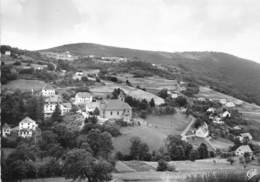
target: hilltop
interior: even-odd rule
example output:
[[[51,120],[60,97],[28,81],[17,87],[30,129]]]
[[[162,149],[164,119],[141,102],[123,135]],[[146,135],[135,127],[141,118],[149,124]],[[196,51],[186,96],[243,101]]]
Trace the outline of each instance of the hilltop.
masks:
[[[202,85],[208,85],[216,90],[250,102],[254,102],[260,105],[260,64],[256,63],[252,61],[234,56],[226,53],[216,52],[181,52],[175,53],[128,49],[89,43],[79,43],[75,44],[69,44],[44,50],[40,50],[40,52],[54,52],[61,53],[67,51],[75,55],[80,56],[96,55],[99,56],[110,56],[125,57],[131,60],[138,60],[148,62],[154,64],[167,65],[165,66],[171,67],[180,68],[183,79],[192,80]]]

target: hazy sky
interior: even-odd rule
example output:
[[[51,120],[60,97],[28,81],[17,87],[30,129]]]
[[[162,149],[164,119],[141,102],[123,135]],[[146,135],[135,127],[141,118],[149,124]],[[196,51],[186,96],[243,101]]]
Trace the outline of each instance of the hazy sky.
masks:
[[[174,52],[175,51],[220,51],[229,53],[256,61],[260,63],[260,0],[1,0],[1,43],[21,48],[33,50],[47,48],[63,44],[81,42],[89,42],[124,47],[140,49],[157,50]]]

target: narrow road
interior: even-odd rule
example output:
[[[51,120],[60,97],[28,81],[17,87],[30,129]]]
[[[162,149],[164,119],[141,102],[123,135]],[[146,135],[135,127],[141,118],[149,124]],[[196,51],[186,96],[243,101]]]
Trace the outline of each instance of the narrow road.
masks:
[[[195,120],[195,119],[192,115],[192,120],[191,121],[181,134],[182,137],[186,135],[186,134],[189,130],[192,125],[194,124]]]

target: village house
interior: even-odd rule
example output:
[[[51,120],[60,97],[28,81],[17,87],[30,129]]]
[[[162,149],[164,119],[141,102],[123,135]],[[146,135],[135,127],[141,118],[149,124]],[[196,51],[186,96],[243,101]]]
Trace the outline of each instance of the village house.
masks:
[[[216,109],[215,111],[215,108],[211,107],[207,109],[207,112],[210,113],[215,113]]]
[[[224,121],[219,117],[214,117],[213,122],[213,123],[218,124],[224,124]]]
[[[83,77],[85,77],[89,79],[90,80],[91,80],[95,81],[98,76],[100,72],[100,70],[98,69],[91,69],[87,70],[81,71],[75,73],[72,78],[74,80],[80,80],[78,81],[82,80]]]
[[[71,103],[67,102],[65,103],[61,103],[60,105],[61,115],[63,115],[71,111],[72,107]]]
[[[228,102],[224,105],[229,108],[234,107],[235,107],[235,104],[232,102]]]
[[[224,111],[226,112],[223,112],[221,116],[223,117],[221,118],[227,118],[231,117],[231,113],[228,111]]]
[[[11,127],[6,123],[5,123],[2,128],[2,136],[5,137],[9,136],[11,133]]]
[[[75,105],[84,105],[89,103],[93,101],[93,97],[90,93],[86,92],[78,92],[75,96]]]
[[[113,100],[105,100],[105,101],[101,103],[100,110],[101,110],[100,114],[102,118],[111,119],[122,119],[127,122],[130,122],[132,118],[132,109],[128,104],[117,99]]]
[[[61,96],[57,95],[55,95],[45,98],[44,105],[44,117],[50,117],[55,110],[57,104],[59,104],[63,101],[62,100]]]
[[[241,133],[239,137],[238,137],[241,143],[242,142],[248,141],[248,142],[252,140],[253,140],[253,138],[251,134],[249,133]]]
[[[6,50],[5,53],[6,56],[11,56],[11,51],[10,50]]]
[[[223,105],[225,105],[227,102],[227,100],[225,99],[219,99],[219,103]]]
[[[30,137],[32,137],[34,130],[35,132],[38,126],[36,122],[37,121],[35,121],[28,117],[26,117],[19,123],[19,127],[18,136],[25,138]]]
[[[33,70],[39,70],[37,71],[43,70],[48,68],[48,65],[34,64],[30,64],[31,68],[35,69]]]
[[[176,92],[172,92],[168,90],[167,89],[167,93],[171,98],[175,99],[179,96],[178,95]]]
[[[251,158],[253,156],[253,152],[249,145],[243,145],[239,147],[235,150],[235,155],[238,156],[244,156],[245,153],[248,153],[250,156]]]
[[[206,138],[209,134],[208,125],[205,123],[197,129],[195,133],[195,134],[197,137]]]
[[[55,90],[52,86],[48,85],[47,85],[43,87],[41,93],[42,91],[42,96],[47,97],[54,96],[55,94]]]

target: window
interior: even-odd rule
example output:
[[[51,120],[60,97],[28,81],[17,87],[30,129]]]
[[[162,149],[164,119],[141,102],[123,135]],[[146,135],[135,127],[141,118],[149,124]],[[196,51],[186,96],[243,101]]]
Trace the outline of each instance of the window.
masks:
[[[112,111],[111,110],[110,115],[112,115]]]
[[[117,115],[119,115],[119,111],[117,111]]]

